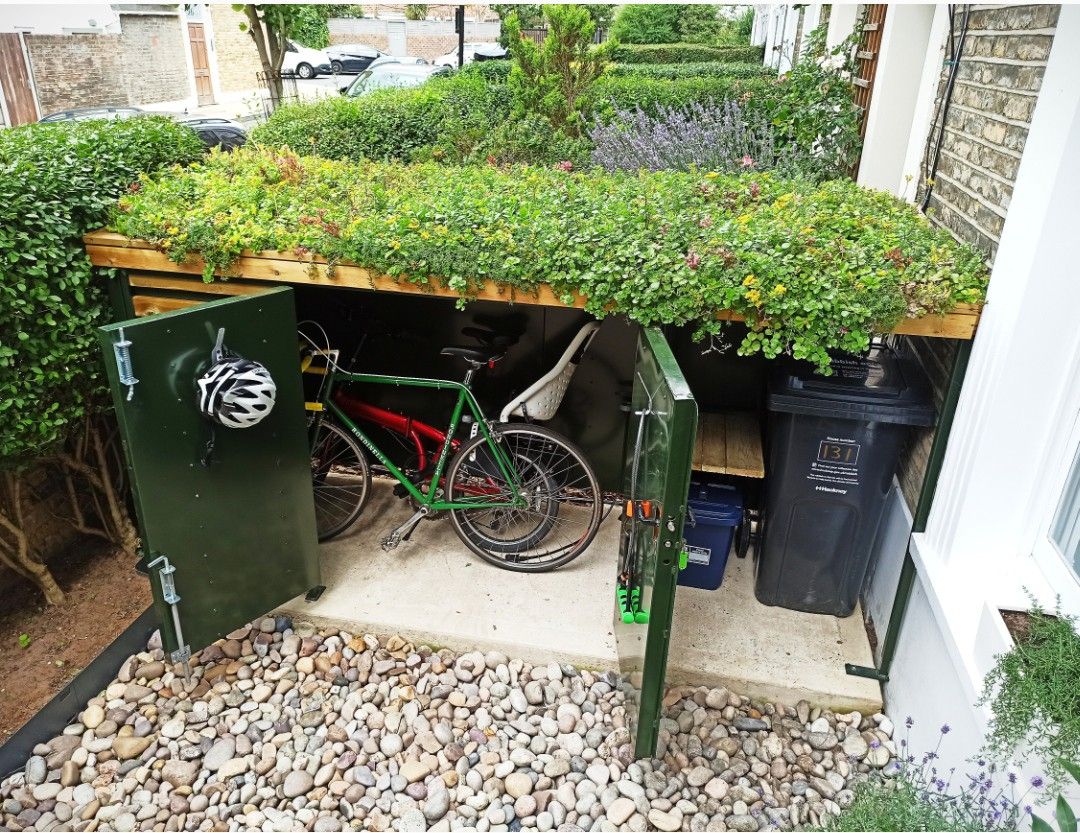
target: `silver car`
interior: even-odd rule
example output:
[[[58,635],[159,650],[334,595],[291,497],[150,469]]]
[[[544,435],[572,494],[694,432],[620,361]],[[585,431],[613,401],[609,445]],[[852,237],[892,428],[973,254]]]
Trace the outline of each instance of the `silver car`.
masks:
[[[418,87],[433,77],[450,74],[450,70],[446,67],[429,65],[386,63],[361,73],[349,84],[342,87],[340,92],[348,97],[358,97],[377,89]]]

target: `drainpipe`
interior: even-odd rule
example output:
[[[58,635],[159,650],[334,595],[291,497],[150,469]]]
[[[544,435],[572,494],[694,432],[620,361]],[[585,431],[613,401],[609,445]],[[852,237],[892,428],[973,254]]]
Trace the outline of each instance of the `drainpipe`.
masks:
[[[913,535],[924,531],[933,501],[972,347],[972,340],[960,341],[953,363],[938,425],[931,447],[914,515],[912,529],[908,542],[887,629],[883,641],[878,668],[845,663],[846,674],[873,679],[883,683],[888,681],[906,611],[915,584],[916,570],[911,552]]]

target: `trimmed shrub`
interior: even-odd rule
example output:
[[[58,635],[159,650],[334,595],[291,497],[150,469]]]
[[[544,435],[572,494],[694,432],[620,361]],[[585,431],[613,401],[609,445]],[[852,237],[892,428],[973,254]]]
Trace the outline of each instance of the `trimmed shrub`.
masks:
[[[662,64],[704,62],[713,61],[733,63],[762,63],[764,56],[764,46],[711,46],[687,43],[667,43],[635,44],[625,43],[617,46],[612,55],[612,60],[618,63],[657,63]]]
[[[683,6],[674,4],[628,4],[620,7],[611,27],[610,36],[622,43],[631,44],[645,44],[668,43],[680,40],[680,18]]]
[[[462,67],[458,72],[458,76],[471,77],[478,77],[489,83],[507,83],[512,67],[512,60],[487,60],[485,61],[475,61]]]
[[[107,298],[82,245],[81,234],[101,226],[117,197],[135,183],[139,173],[200,157],[205,148],[193,130],[163,118],[149,116],[126,120],[30,125],[0,132],[0,365],[0,563],[37,585],[50,605],[62,602],[64,595],[45,564],[23,506],[33,498],[23,481],[26,470],[45,457],[60,465],[67,484],[73,528],[101,537],[133,556],[137,538],[123,501],[110,478],[99,418],[106,405],[101,360],[93,329],[109,321]]]
[[[604,122],[614,117],[616,111],[640,109],[650,114],[656,114],[662,109],[684,108],[696,103],[721,102],[730,99],[756,102],[761,101],[772,95],[777,85],[775,80],[747,78],[717,77],[694,77],[668,80],[629,75],[602,77],[589,92],[585,109]]]
[[[63,442],[69,431],[100,405],[100,364],[93,328],[108,321],[106,299],[83,248],[81,235],[104,224],[111,205],[141,174],[175,162],[188,162],[202,156],[204,147],[193,130],[161,117],[141,117],[136,119],[31,125],[0,132],[0,262],[4,262],[4,279],[0,284],[0,330],[4,335],[0,350],[0,469],[48,454]]]
[[[630,76],[664,80],[675,80],[687,78],[712,77],[743,78],[777,78],[775,69],[759,64],[751,63],[695,62],[693,63],[651,64],[615,64],[608,69],[608,75],[617,77]]]
[[[568,173],[551,168],[462,167],[336,162],[247,147],[185,170],[145,179],[141,190],[123,198],[111,224],[116,231],[154,243],[179,262],[195,252],[207,260],[206,280],[229,267],[244,249],[311,253],[333,262],[352,261],[414,284],[442,283],[468,299],[480,282],[493,281],[512,291],[532,291],[543,282],[567,300],[579,291],[588,297],[587,310],[599,317],[620,312],[645,325],[695,323],[699,334],[718,333],[717,312],[730,309],[746,317],[749,327],[739,351],[774,357],[787,350],[829,372],[829,350],[860,351],[868,347],[871,332],[887,331],[901,318],[948,311],[958,302],[976,302],[985,295],[986,268],[978,252],[955,241],[905,202],[841,179],[818,186],[761,174],[742,176],[671,172],[640,174]]]
[[[591,143],[585,138],[574,138],[555,128],[548,119],[535,113],[523,117],[506,120],[501,124],[478,145],[469,161],[506,165],[513,164],[551,165],[569,162],[574,169],[589,165]]]
[[[478,142],[506,118],[510,109],[509,94],[505,86],[488,84],[479,75],[460,73],[450,78],[434,80],[418,88],[377,90],[357,98],[334,98],[280,107],[267,122],[253,131],[252,138],[256,143],[290,147],[298,152],[315,154],[330,159],[372,159],[405,161],[430,158],[460,160],[469,154]]]

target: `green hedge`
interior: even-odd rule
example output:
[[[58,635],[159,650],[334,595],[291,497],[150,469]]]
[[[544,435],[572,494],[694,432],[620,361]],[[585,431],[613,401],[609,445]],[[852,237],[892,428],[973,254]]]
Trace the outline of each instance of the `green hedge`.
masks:
[[[204,148],[194,131],[158,116],[125,120],[35,125],[0,131],[0,261],[3,265],[0,301],[0,467],[18,465],[50,451],[99,403],[101,358],[92,331],[108,318],[105,297],[84,250],[80,235],[102,225],[116,200],[145,171],[153,171],[169,163],[190,161],[202,155]]]
[[[461,160],[509,114],[509,94],[504,85],[489,84],[479,75],[462,73],[449,78],[434,80],[418,88],[378,90],[357,98],[334,98],[282,107],[251,133],[256,143],[290,147],[299,152],[312,153],[331,159],[392,159],[406,161],[431,157]]]
[[[479,77],[489,83],[507,83],[512,65],[512,60],[490,60],[488,61],[475,61],[466,65],[459,70],[458,75],[466,77]]]
[[[691,104],[744,98],[748,101],[764,100],[775,89],[777,81],[757,78],[697,77],[667,80],[631,75],[605,77],[599,80],[586,96],[586,106],[589,113],[605,121],[618,109],[632,110],[637,107],[654,115],[659,107],[680,108]]]
[[[775,78],[777,74],[775,69],[759,64],[751,63],[695,62],[693,63],[647,64],[637,63],[612,65],[607,71],[609,76],[619,77],[628,76],[641,77],[662,80],[674,80],[687,78],[710,77],[747,78]]]
[[[764,48],[760,46],[717,47],[698,44],[682,43],[665,44],[620,44],[613,53],[613,60],[618,63],[651,63],[660,64],[705,62],[712,61],[732,63],[762,63],[764,55]]]
[[[588,297],[588,310],[599,317],[620,312],[645,325],[695,323],[703,333],[717,333],[716,312],[729,308],[747,317],[751,328],[739,349],[774,357],[786,349],[827,369],[830,349],[864,350],[872,331],[887,330],[902,317],[947,311],[957,302],[983,298],[986,268],[975,250],[959,244],[902,200],[839,179],[819,186],[760,175],[567,173],[551,168],[450,167],[430,164],[343,163],[251,147],[145,181],[140,191],[123,198],[111,225],[120,233],[154,242],[179,262],[192,252],[205,257],[210,280],[215,269],[226,270],[243,249],[313,252],[333,262],[353,261],[415,284],[431,284],[433,275],[467,299],[482,281],[494,281],[512,290],[529,291],[546,282],[564,299],[580,291]]]

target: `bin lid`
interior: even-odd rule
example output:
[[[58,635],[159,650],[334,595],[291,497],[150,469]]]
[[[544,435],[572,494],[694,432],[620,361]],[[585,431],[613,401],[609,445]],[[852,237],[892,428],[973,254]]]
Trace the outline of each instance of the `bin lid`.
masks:
[[[732,485],[696,478],[691,481],[688,498],[688,504],[697,518],[706,520],[721,521],[728,525],[733,525],[741,522],[743,511],[743,500],[740,490]]]
[[[819,375],[808,362],[785,362],[770,379],[767,407],[770,411],[857,420],[921,426],[933,425],[935,415],[931,390],[925,375],[915,361],[897,355],[890,347],[876,346],[866,355],[841,354],[832,359],[833,376]]]

